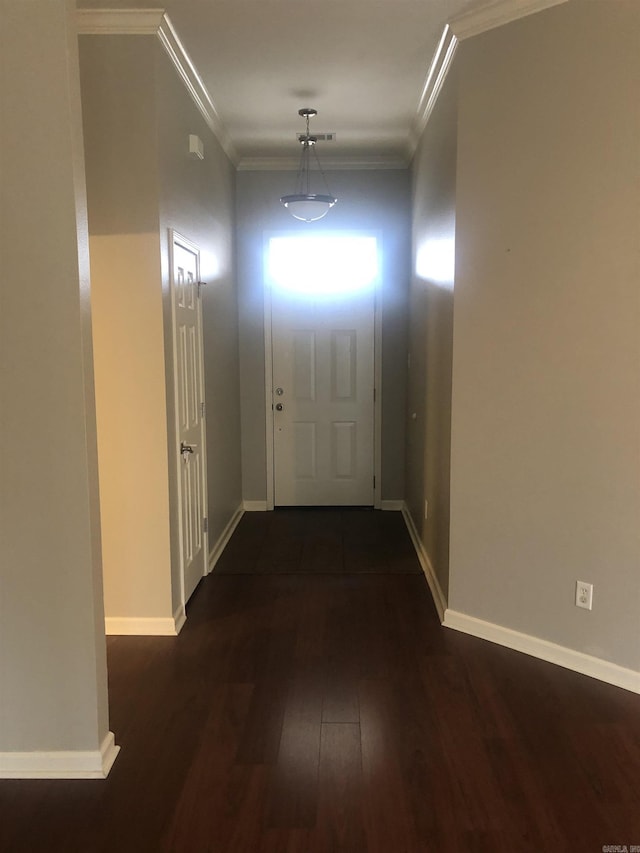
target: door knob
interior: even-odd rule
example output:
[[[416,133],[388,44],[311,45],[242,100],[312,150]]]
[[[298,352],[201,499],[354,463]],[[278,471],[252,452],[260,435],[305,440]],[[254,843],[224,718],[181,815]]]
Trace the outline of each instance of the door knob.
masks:
[[[283,409],[283,404],[281,403],[277,403],[275,407],[276,410],[278,411],[282,411]]]
[[[275,392],[278,396],[282,396],[284,392],[282,387],[278,387]]]

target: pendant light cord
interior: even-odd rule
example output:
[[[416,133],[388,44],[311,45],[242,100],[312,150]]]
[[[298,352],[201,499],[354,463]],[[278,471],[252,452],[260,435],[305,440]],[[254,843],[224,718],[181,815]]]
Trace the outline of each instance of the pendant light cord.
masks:
[[[310,150],[312,147],[317,169],[322,177],[326,192],[330,195],[331,193],[326,175],[320,162],[316,147],[315,139],[310,143],[310,115],[308,112],[305,117],[306,121],[306,132],[301,141],[303,146],[298,171],[296,182],[296,186],[301,194],[311,195],[311,159]]]

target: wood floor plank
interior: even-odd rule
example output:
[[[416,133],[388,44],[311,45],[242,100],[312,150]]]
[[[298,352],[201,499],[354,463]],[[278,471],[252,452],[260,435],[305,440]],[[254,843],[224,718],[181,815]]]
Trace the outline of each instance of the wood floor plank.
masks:
[[[246,768],[234,766],[252,696],[252,686],[245,684],[223,684],[211,694],[210,712],[200,731],[198,748],[184,780],[181,792],[174,809],[171,827],[167,831],[164,850],[171,851],[198,849],[210,835],[210,828],[216,826],[216,835],[228,845],[229,824],[235,825],[243,803],[249,797],[253,803],[252,773],[246,773]],[[237,778],[238,773],[242,774],[240,785]]]
[[[263,833],[259,847],[255,848],[256,853],[310,853],[313,836],[313,831],[304,829],[276,829],[270,828]]]
[[[267,816],[267,826],[293,829],[307,829],[315,827],[316,819],[323,687],[314,672],[310,671],[296,676],[291,682],[287,696],[278,755],[271,778]]]
[[[395,850],[399,853],[413,853],[421,848],[407,797],[402,770],[395,748],[395,733],[389,729],[389,704],[391,699],[389,682],[383,679],[360,682],[360,716],[363,786],[363,811],[368,853],[386,853],[390,850]]]
[[[358,677],[362,639],[358,634],[359,622],[353,618],[360,603],[346,582],[337,588],[327,612],[324,651],[326,659],[326,675],[322,714],[323,723],[359,723]]]
[[[295,609],[297,616],[297,625],[295,655],[296,669],[309,665],[313,665],[324,658],[327,626],[327,613],[329,605],[333,597],[331,589],[320,579],[309,577],[304,580],[304,588],[297,597],[295,604]]]
[[[530,771],[525,748],[519,739],[496,739],[484,740],[486,750],[499,795],[501,822],[508,835],[504,842],[525,853],[535,853],[546,848],[561,850],[567,845],[562,826],[558,822],[555,812],[545,797],[538,777]]]
[[[362,853],[367,850],[362,797],[363,791],[361,741],[359,724],[332,723],[323,725],[321,736],[317,824],[313,840],[313,852],[332,851],[336,853]]]

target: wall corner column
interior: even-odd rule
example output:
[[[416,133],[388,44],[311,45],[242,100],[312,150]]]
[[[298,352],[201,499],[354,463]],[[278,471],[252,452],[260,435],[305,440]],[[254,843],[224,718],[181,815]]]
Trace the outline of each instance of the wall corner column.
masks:
[[[1,308],[0,436],[2,448],[0,486],[0,778],[103,778],[118,752],[108,728],[106,656],[104,629],[88,260],[88,251],[75,9],[72,0],[4,0],[1,10],[0,149],[3,163],[0,194]]]

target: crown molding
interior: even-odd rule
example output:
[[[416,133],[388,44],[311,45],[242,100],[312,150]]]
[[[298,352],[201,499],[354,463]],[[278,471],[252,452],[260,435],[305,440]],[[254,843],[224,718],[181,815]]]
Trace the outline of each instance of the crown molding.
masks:
[[[239,157],[234,145],[200,76],[180,40],[166,13],[158,30],[158,37],[192,98],[225,152],[234,165],[238,165]]]
[[[493,3],[465,12],[449,21],[449,26],[457,39],[461,41],[546,9],[568,2],[568,0],[496,0]]]
[[[77,11],[77,30],[79,35],[153,35],[157,37],[195,104],[226,154],[234,165],[238,165],[239,157],[230,137],[203,82],[179,37],[168,16],[162,9],[127,9],[119,10],[97,9],[83,9]]]
[[[464,40],[530,15],[564,3],[570,0],[496,0],[488,5],[471,10],[453,18],[445,26],[439,42],[430,64],[418,105],[409,141],[409,160],[413,157],[422,134],[426,127],[453,61],[459,43]]]
[[[444,29],[430,65],[417,108],[409,142],[411,155],[415,152],[421,136],[428,122],[454,58],[459,41],[449,25],[445,25]]]
[[[156,35],[164,16],[164,9],[78,9],[76,13],[77,34],[106,35]]]
[[[241,157],[237,167],[238,171],[296,171],[299,167],[299,158],[287,157],[265,157]]]
[[[347,157],[331,159],[323,158],[322,167],[324,171],[371,170],[400,170],[407,169],[409,165],[409,159],[400,156],[376,157],[361,157],[351,159]],[[242,157],[237,166],[238,171],[297,171],[300,164],[299,158],[283,157]]]
[[[286,157],[240,157],[203,82],[166,13],[161,9],[81,9],[76,12],[78,34],[107,35],[154,35],[159,39],[195,104],[226,154],[239,171],[290,171],[298,169],[298,160]],[[405,169],[412,158],[437,101],[454,58],[459,42],[519,19],[569,1],[565,0],[496,0],[490,4],[466,12],[450,20],[445,27],[429,67],[417,108],[408,146],[407,157],[388,157],[324,160],[325,167],[332,170]]]

